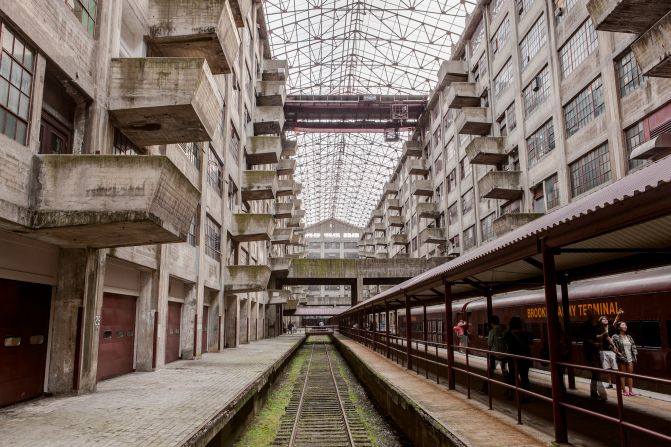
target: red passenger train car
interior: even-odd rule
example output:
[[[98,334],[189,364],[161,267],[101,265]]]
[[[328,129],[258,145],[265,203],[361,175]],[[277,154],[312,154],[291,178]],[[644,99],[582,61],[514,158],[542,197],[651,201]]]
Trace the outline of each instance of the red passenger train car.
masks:
[[[572,342],[572,362],[584,363],[578,332],[580,325],[586,320],[587,310],[591,308],[599,315],[605,315],[612,320],[620,306],[625,311],[621,321],[627,321],[628,329],[639,349],[638,363],[635,367],[635,373],[671,379],[671,269],[665,268],[577,283],[568,286],[570,309],[570,331]],[[493,314],[497,315],[505,325],[514,316],[522,317],[527,329],[534,337],[532,352],[534,357],[541,357],[547,333],[545,301],[542,289],[494,296],[493,301]],[[453,304],[454,321],[450,323],[450,330],[460,318],[468,322],[470,330],[470,346],[487,349],[486,338],[488,331],[486,303],[484,298],[478,298]],[[427,328],[429,341],[442,343],[444,336],[444,306],[427,306]],[[411,313],[413,339],[421,339],[423,335],[423,308],[414,308]],[[399,335],[405,335],[405,315],[402,309],[399,313]],[[560,303],[560,322],[562,316]],[[562,296],[558,289],[558,297]]]

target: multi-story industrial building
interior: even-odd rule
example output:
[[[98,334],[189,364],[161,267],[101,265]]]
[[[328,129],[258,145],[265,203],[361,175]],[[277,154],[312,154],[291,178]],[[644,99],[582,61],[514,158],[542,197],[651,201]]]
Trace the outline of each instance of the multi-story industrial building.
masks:
[[[668,44],[668,15],[668,2],[647,2],[651,13],[632,21],[632,13],[617,2],[589,2],[574,0],[495,0],[478,2],[450,59],[442,64],[437,82],[412,140],[404,143],[402,156],[360,241],[361,257],[409,257],[457,256],[557,208],[562,207],[617,180],[669,151],[671,127],[671,80],[662,78],[665,68],[664,38]]]
[[[301,188],[294,180],[296,143],[283,136],[286,62],[271,59],[262,9],[252,0],[217,0],[182,2],[163,0],[88,1],[74,0],[20,2],[0,0],[1,55],[0,64],[0,325],[4,364],[13,368],[0,368],[1,406],[42,394],[93,391],[99,380],[133,371],[150,371],[179,358],[190,358],[280,333],[281,309],[272,304],[270,256],[300,256],[304,226],[297,194]]]

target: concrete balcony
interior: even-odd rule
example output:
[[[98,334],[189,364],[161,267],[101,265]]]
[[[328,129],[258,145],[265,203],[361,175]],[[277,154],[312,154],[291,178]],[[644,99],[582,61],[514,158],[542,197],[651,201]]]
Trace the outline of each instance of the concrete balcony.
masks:
[[[263,81],[286,81],[288,78],[288,64],[286,60],[274,60],[264,59],[263,65],[262,78]]]
[[[299,217],[291,217],[287,222],[287,227],[290,228],[304,228],[305,226],[303,219]]]
[[[404,225],[402,216],[393,215],[391,216],[387,216],[387,225],[390,227],[397,227],[402,228]]]
[[[391,195],[398,194],[399,190],[399,186],[398,181],[392,181],[390,182],[386,182],[383,189],[383,195]]]
[[[161,156],[60,155],[37,155],[34,160],[32,184],[40,186],[35,191],[32,207],[26,210],[24,226],[26,234],[61,246],[97,248],[180,242],[185,240],[201,194],[167,157]]]
[[[407,141],[403,143],[402,158],[401,156],[402,161],[405,161],[407,157],[422,157],[422,150],[418,141]]]
[[[284,106],[286,99],[286,81],[261,81],[257,82],[257,92],[256,105],[259,106]]]
[[[268,289],[268,300],[267,304],[270,305],[286,304],[290,296],[290,291],[283,289],[278,289],[272,290]]]
[[[509,213],[501,216],[493,221],[493,230],[496,236],[499,237],[534,220],[544,214],[539,213]]]
[[[297,193],[297,182],[293,180],[279,180],[278,184],[277,193],[277,197],[295,196]]]
[[[192,0],[187,2],[166,0],[149,0],[147,20],[149,25],[149,35],[145,37],[153,57],[197,57],[206,59],[213,74],[230,74],[237,59],[240,45],[240,39],[229,3],[225,0]]]
[[[455,124],[458,134],[485,136],[491,132],[492,122],[489,112],[489,108],[485,107],[464,107],[458,115]]]
[[[380,222],[376,223],[373,223],[372,227],[374,231],[382,231],[382,232],[386,231],[387,226],[386,225],[384,222]]]
[[[269,266],[265,265],[235,265],[231,266],[225,266],[224,271],[224,290],[225,294],[252,292],[262,291],[267,289],[271,274],[271,270]]]
[[[380,259],[384,259],[388,258],[388,252],[386,248],[381,248],[378,250],[376,250],[375,254],[375,258]]]
[[[282,142],[282,156],[287,157],[295,156],[297,151],[297,141],[295,140],[291,140],[283,139]]]
[[[293,203],[275,202],[273,212],[273,217],[276,219],[282,219],[289,218],[293,217],[294,207]]]
[[[424,176],[428,175],[430,171],[427,166],[426,160],[422,158],[418,159],[410,159],[405,162],[405,165],[408,175]]]
[[[455,257],[459,256],[461,254],[461,250],[459,245],[451,244],[452,243],[448,244],[447,253],[448,256]]]
[[[285,121],[284,109],[283,106],[257,106],[253,118],[254,124],[254,131],[255,135],[281,135]]]
[[[274,245],[287,245],[291,244],[292,240],[293,233],[293,229],[287,228],[275,228],[272,235],[271,242]]]
[[[439,204],[430,202],[428,203],[417,203],[416,207],[416,211],[419,218],[432,219],[436,219],[440,217],[440,213]]]
[[[275,171],[250,171],[243,171],[241,193],[243,201],[274,199],[276,195],[278,184],[277,176]]]
[[[281,137],[277,136],[252,136],[247,139],[248,143],[246,147],[246,158],[247,164],[251,165],[274,164],[279,162],[282,151],[282,144]]]
[[[276,170],[278,175],[291,175],[295,172],[296,164],[296,159],[282,159],[277,162]]]
[[[294,205],[295,210],[303,208],[302,207],[302,200],[300,199],[293,199],[291,201]]]
[[[434,192],[433,186],[431,180],[423,179],[418,179],[413,181],[411,185],[411,194],[417,196],[432,197]]]
[[[630,159],[635,160],[635,159],[646,160],[646,159],[653,160],[657,160],[671,154],[671,134],[662,134],[657,137],[643,143],[637,147],[631,152]]]
[[[377,237],[373,239],[375,247],[376,246],[387,246],[387,241],[385,237]]]
[[[292,214],[292,217],[303,218],[305,217],[306,211],[302,209],[295,209]]]
[[[638,34],[642,34],[671,10],[671,1],[667,0],[590,0],[587,4],[587,8],[590,14],[596,29],[600,31],[623,32]]]
[[[393,246],[404,246],[408,244],[408,235],[406,234],[393,234],[395,235],[391,235],[389,239],[389,243]]]
[[[375,219],[383,219],[384,217],[384,210],[377,208],[378,209],[374,209],[372,213],[372,218]]]
[[[521,183],[521,171],[490,171],[483,176],[478,183],[481,198],[508,200],[512,200],[519,199],[523,194],[523,189]]]
[[[113,123],[135,144],[142,147],[146,146],[186,142],[211,141],[221,116],[221,106],[217,89],[211,72],[205,60],[200,58],[116,58],[111,61],[110,73],[109,110]]]
[[[456,82],[451,84],[447,92],[446,103],[448,108],[453,109],[460,109],[464,107],[479,107],[481,103],[481,99],[478,84],[471,82]]]
[[[506,141],[505,137],[476,137],[468,144],[465,150],[471,164],[492,165],[497,165],[507,160],[508,156],[505,151],[505,147]]]
[[[297,246],[304,246],[305,242],[304,235],[300,234],[292,234],[291,238],[290,245]]]
[[[671,50],[668,43],[671,42],[671,12],[669,12],[663,17],[641,36],[632,44],[632,49],[643,74],[647,76],[671,78]],[[670,7],[667,5],[667,12]],[[668,1],[658,3],[668,3]]]
[[[274,226],[274,222],[272,214],[261,214],[233,213],[231,221],[231,226],[229,230],[232,239],[237,242],[244,242],[270,240],[273,233]]]
[[[456,61],[444,61],[441,65],[438,72],[438,82],[437,89],[441,90],[454,82],[464,82],[468,80],[469,71],[467,62],[455,60]]]
[[[445,228],[438,228],[428,227],[420,232],[420,244],[441,244],[447,241],[445,234]]]
[[[253,4],[252,0],[229,0],[233,13],[235,24],[237,28],[242,28],[246,26],[245,17],[248,15],[252,8]]]
[[[398,210],[398,211],[402,210],[402,204],[400,199],[391,199],[387,198],[385,202],[386,208],[388,210]]]
[[[366,246],[370,247],[374,247],[375,245],[375,239],[373,238],[369,238],[371,239],[367,239],[364,241]]]

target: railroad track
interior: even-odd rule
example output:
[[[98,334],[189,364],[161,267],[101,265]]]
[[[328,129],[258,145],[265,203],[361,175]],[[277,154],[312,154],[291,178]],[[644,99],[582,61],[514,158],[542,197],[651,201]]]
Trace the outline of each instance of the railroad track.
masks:
[[[306,343],[310,350],[309,358],[303,367],[284,415],[281,420],[280,427],[273,445],[279,447],[322,447],[373,446],[349,396],[349,390],[336,365],[337,360],[332,352],[333,348],[331,343],[315,337],[319,341]]]

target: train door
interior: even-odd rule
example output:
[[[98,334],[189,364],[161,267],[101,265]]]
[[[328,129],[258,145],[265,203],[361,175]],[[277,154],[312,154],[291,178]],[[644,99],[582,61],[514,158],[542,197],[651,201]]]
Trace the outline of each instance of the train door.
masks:
[[[209,310],[209,306],[205,305],[203,306],[202,329],[201,328],[202,336],[202,343],[201,352],[204,353],[208,352],[208,332]]]
[[[178,302],[169,301],[168,304],[168,317],[165,354],[165,364],[178,360],[180,356],[181,324],[181,320],[182,304]]]
[[[51,286],[0,279],[0,339],[2,343],[0,347],[0,407],[40,396],[43,392],[46,366],[47,342],[50,315],[51,293]]]
[[[104,293],[101,317],[99,349],[98,357],[97,380],[99,381],[125,374],[133,371],[135,338],[136,300],[134,296]]]

